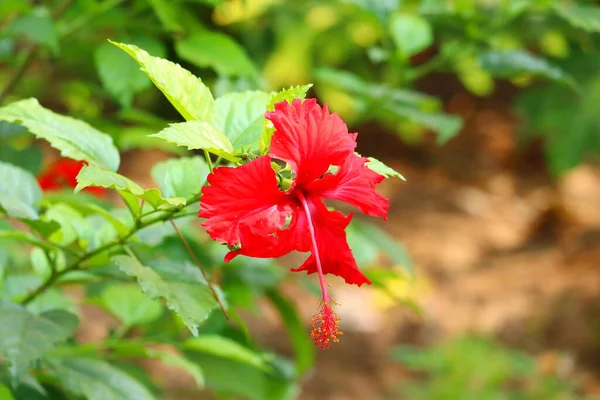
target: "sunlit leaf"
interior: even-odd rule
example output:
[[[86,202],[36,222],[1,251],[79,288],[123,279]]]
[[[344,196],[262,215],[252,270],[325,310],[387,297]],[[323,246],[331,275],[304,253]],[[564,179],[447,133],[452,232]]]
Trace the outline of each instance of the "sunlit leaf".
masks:
[[[0,108],[0,120],[11,122],[19,122],[38,138],[45,139],[65,157],[83,161],[114,171],[118,169],[120,161],[119,152],[113,144],[111,137],[97,130],[85,122],[57,114],[41,106],[35,98],[19,101]]]
[[[600,32],[600,7],[593,5],[578,4],[575,2],[566,3],[560,2],[556,2],[554,8],[558,15],[565,19],[567,21],[573,26],[589,32]]]
[[[406,181],[405,177],[403,175],[386,165],[382,162],[372,157],[368,157],[369,162],[365,165],[370,169],[377,173],[386,177],[387,178],[396,177]]]
[[[195,149],[203,149],[234,162],[233,150],[233,146],[227,137],[220,131],[208,123],[201,121],[187,121],[187,122],[171,124],[166,128],[159,132],[150,136],[160,138],[170,143],[186,147],[190,150]]]
[[[139,48],[137,46],[113,42],[110,42],[120,48],[136,60],[143,70],[157,87],[186,120],[212,121],[214,114],[214,100],[208,87],[198,78],[178,64],[173,63],[167,60],[149,55],[146,51]]]
[[[432,29],[428,21],[417,15],[409,14],[397,14],[391,18],[390,25],[390,31],[392,39],[401,54],[405,57],[409,57],[424,50],[432,44],[433,40],[433,34]]]
[[[47,352],[53,349],[56,343],[63,341],[72,335],[78,324],[77,317],[67,312],[59,310],[48,311],[37,315],[30,312],[20,305],[0,300],[0,353],[5,361],[9,362],[9,369],[12,375],[16,377],[25,371],[32,362],[42,357]]]
[[[135,259],[128,256],[117,256],[112,259],[120,268],[124,272],[130,276],[135,277],[145,293],[153,299],[164,298],[169,308],[178,314],[186,325],[194,335],[198,335],[198,328],[218,305],[209,288],[197,267],[184,262],[162,261],[145,266]]]
[[[229,359],[261,369],[269,372],[270,368],[262,356],[236,342],[231,339],[222,336],[214,335],[202,335],[188,339],[184,342],[184,346],[187,350],[191,350],[220,357]]]
[[[25,170],[8,163],[0,162],[0,210],[3,209],[9,216],[17,218],[35,219],[39,218],[37,212],[38,208],[38,204],[42,198],[42,192],[34,176]]]

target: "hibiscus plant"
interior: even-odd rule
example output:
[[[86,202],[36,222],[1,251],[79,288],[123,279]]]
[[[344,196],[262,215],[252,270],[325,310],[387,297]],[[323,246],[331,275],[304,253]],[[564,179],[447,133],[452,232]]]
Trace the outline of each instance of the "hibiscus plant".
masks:
[[[296,86],[276,92],[250,91],[228,93],[215,99],[201,79],[179,65],[150,54],[134,45],[110,42],[130,56],[186,121],[168,125],[151,137],[193,151],[190,155],[155,163],[150,172],[158,187],[147,189],[118,172],[122,158],[111,137],[85,122],[52,112],[31,98],[0,106],[0,121],[7,136],[31,135],[61,152],[61,159],[34,173],[21,164],[0,161],[0,398],[25,398],[152,399],[171,388],[167,379],[146,376],[139,359],[157,360],[167,367],[185,371],[200,389],[206,385],[215,393],[258,399],[288,398],[296,393],[298,379],[312,367],[314,347],[323,349],[340,340],[340,319],[324,276],[338,276],[346,283],[360,286],[390,275],[391,269],[360,270],[352,250],[363,266],[376,263],[378,251],[387,252],[393,263],[407,265],[402,250],[376,226],[353,220],[353,214],[332,209],[323,200],[342,201],[370,216],[386,219],[390,202],[375,190],[384,179],[402,176],[379,161],[356,154],[357,133],[350,133],[340,117],[306,96],[312,85]],[[258,310],[258,298],[266,299],[278,312],[288,332],[295,355],[294,363],[261,347],[252,339],[253,329],[247,327],[239,311]],[[304,326],[292,299],[281,286],[288,279],[314,288],[318,277],[321,298],[315,298],[312,331]],[[272,260],[295,251],[311,255],[291,270],[307,274],[288,274]],[[104,333],[90,336],[84,328],[92,326]]]

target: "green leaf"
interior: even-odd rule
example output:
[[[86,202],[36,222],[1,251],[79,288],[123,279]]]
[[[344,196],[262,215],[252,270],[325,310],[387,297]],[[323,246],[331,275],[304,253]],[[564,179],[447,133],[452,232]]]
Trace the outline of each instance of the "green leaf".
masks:
[[[9,216],[17,218],[35,219],[39,219],[37,212],[38,208],[38,204],[42,198],[42,192],[35,178],[32,174],[25,170],[8,163],[0,162],[0,209],[3,209]]]
[[[365,165],[370,169],[375,172],[387,178],[396,177],[406,181],[405,177],[401,174],[393,169],[389,167],[382,162],[372,157],[368,157],[369,162]]]
[[[4,301],[0,303],[0,353],[9,364],[9,369],[12,375],[16,377],[25,371],[33,361],[41,358],[47,352],[53,349],[56,344],[69,338],[77,327],[78,321],[76,316],[67,312],[59,310],[48,311],[37,315],[30,312],[20,305]]]
[[[98,74],[103,85],[110,94],[120,103],[123,108],[130,108],[135,94],[140,92],[151,86],[152,82],[141,72],[137,63],[126,54],[114,46],[106,42],[96,48],[94,55],[94,60]],[[165,52],[163,44],[155,39],[148,37],[141,37],[134,42],[138,45],[148,49],[159,56],[164,56]]]
[[[101,298],[105,308],[120,319],[126,327],[130,327],[149,323],[157,319],[161,316],[163,308],[161,304],[142,293],[137,285],[122,284],[118,285],[115,284],[107,287],[102,293]]]
[[[0,400],[14,400],[12,393],[8,387],[2,384],[0,384]]]
[[[50,206],[47,210],[43,218],[45,221],[55,221],[60,225],[60,229],[53,233],[49,238],[53,242],[66,246],[78,240],[84,248],[89,242],[92,231],[91,227],[82,214],[68,205],[63,203],[58,203]]]
[[[356,231],[361,234],[362,237],[365,242],[370,242],[376,245],[379,250],[386,254],[389,259],[396,264],[401,266],[409,272],[412,271],[413,266],[412,261],[403,245],[390,236],[384,231],[382,229],[371,223],[367,223],[356,220],[352,222],[352,224]]]
[[[54,53],[58,53],[58,34],[49,12],[44,8],[37,8],[32,12],[17,18],[5,29],[4,34],[11,36],[24,35],[31,41],[47,47]]]
[[[478,58],[482,67],[496,77],[511,78],[523,74],[528,74],[546,78],[567,84],[571,86],[576,86],[575,82],[571,76],[557,66],[553,65],[545,59],[541,58],[522,50],[501,51],[493,50],[479,54]]]
[[[216,112],[213,125],[227,136],[232,144],[234,149],[240,153],[243,149],[258,150],[258,146],[259,139],[263,131],[264,121],[264,117],[271,95],[268,93],[260,91],[245,91],[247,92],[230,93],[216,99]]]
[[[262,356],[233,340],[222,336],[214,335],[203,335],[188,339],[183,344],[185,349],[212,355],[249,365],[268,372],[272,369]]]
[[[201,273],[196,266],[184,262],[166,261],[156,262],[149,266],[144,266],[137,260],[128,256],[117,256],[112,259],[127,275],[136,277],[143,291],[152,298],[165,298],[168,308],[176,312],[194,335],[198,335],[198,327],[218,305]]]
[[[290,104],[295,98],[304,99],[307,93],[314,84],[305,84],[307,85],[291,86],[291,87],[272,94],[267,104],[266,111],[274,111],[274,105],[282,101],[286,101]],[[274,132],[274,125],[268,120],[264,119],[263,131],[259,140],[259,148],[261,154],[265,154],[269,148],[271,139]]]
[[[152,167],[151,172],[152,177],[159,187],[162,193],[168,197],[181,197],[188,198],[199,194],[207,178],[209,172],[209,168],[203,158],[199,156],[174,158],[156,164]]]
[[[175,47],[178,56],[182,59],[202,68],[213,68],[219,75],[228,76],[254,76],[257,74],[255,66],[248,56],[243,48],[232,38],[222,33],[218,32],[203,31],[195,33],[187,38],[176,42]]]
[[[74,394],[82,396],[89,400],[151,400],[155,398],[146,387],[126,373],[106,362],[98,359],[79,357],[70,357],[53,360],[50,372],[60,383],[66,389]]]
[[[94,186],[118,190],[123,192],[130,193],[146,201],[155,208],[169,208],[172,206],[186,205],[186,199],[177,197],[175,198],[164,198],[158,189],[144,189],[136,183],[129,179],[117,173],[92,166],[84,166],[79,173],[77,177],[77,185],[74,190],[76,193],[89,186]]]
[[[9,145],[3,144],[0,136],[0,161],[15,165],[24,169],[35,175],[39,173],[41,169],[43,158],[43,153],[40,147],[36,146],[32,146],[19,150],[13,148]]]
[[[165,1],[167,0],[148,0],[148,2],[151,6],[155,14],[158,18],[162,25],[165,29],[171,32],[181,32],[184,30],[179,21],[177,13],[179,10],[176,3]]]
[[[387,106],[381,107],[400,117],[410,120],[438,132],[437,141],[438,144],[443,144],[453,137],[459,132],[463,125],[463,121],[460,117],[443,113],[428,113],[415,108],[396,105],[391,105]]]
[[[417,15],[403,14],[397,14],[392,17],[390,23],[390,31],[392,39],[401,54],[407,58],[424,50],[433,43],[433,34],[432,29],[428,21]]]
[[[306,333],[304,325],[293,302],[278,290],[272,290],[266,293],[269,299],[280,315],[293,346],[296,360],[296,369],[299,376],[303,375],[311,368],[314,363],[315,351],[315,346]]]
[[[166,128],[159,132],[150,136],[160,138],[168,142],[181,146],[186,146],[189,150],[196,149],[203,149],[234,162],[233,151],[233,146],[227,137],[220,131],[208,123],[201,121],[189,121],[187,122],[171,124]]]
[[[171,103],[186,120],[212,121],[214,114],[214,100],[208,87],[203,84],[201,80],[179,65],[158,57],[151,56],[145,51],[133,45],[129,45],[110,41],[110,42],[124,51],[137,61],[141,68],[148,76],[159,90],[164,94]]]
[[[191,361],[179,354],[170,352],[155,350],[150,349],[146,352],[148,357],[158,359],[168,365],[180,368],[189,374],[194,378],[197,387],[202,388],[205,384],[204,374],[202,368],[197,364]]]
[[[563,18],[573,26],[584,30],[588,32],[600,32],[600,7],[593,5],[585,5],[574,3],[568,3],[568,4],[556,2],[554,8],[558,15]]]
[[[120,161],[119,152],[113,144],[111,137],[97,130],[85,122],[57,114],[41,106],[36,99],[32,98],[16,102],[0,108],[0,120],[11,122],[19,122],[38,138],[47,140],[53,147],[60,151],[62,156],[82,161],[114,171],[118,169]]]

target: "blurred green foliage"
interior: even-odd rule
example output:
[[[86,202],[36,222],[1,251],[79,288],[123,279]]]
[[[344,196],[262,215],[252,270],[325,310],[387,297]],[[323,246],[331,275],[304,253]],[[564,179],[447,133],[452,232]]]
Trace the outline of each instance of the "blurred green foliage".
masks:
[[[583,396],[577,392],[571,380],[559,377],[557,371],[543,371],[536,359],[530,355],[504,347],[490,339],[465,335],[427,349],[422,349],[411,347],[396,347],[392,357],[419,375],[401,384],[399,390],[403,398],[418,400],[544,400],[550,399],[573,400],[584,400]]]

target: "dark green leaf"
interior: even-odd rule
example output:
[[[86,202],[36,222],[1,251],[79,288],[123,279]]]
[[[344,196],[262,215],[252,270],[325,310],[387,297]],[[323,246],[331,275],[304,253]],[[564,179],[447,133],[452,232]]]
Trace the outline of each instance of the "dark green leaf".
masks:
[[[54,53],[58,52],[58,38],[57,31],[48,10],[44,8],[38,8],[32,12],[16,19],[6,28],[5,33],[12,36],[19,35],[24,35],[31,41],[46,46]]]

